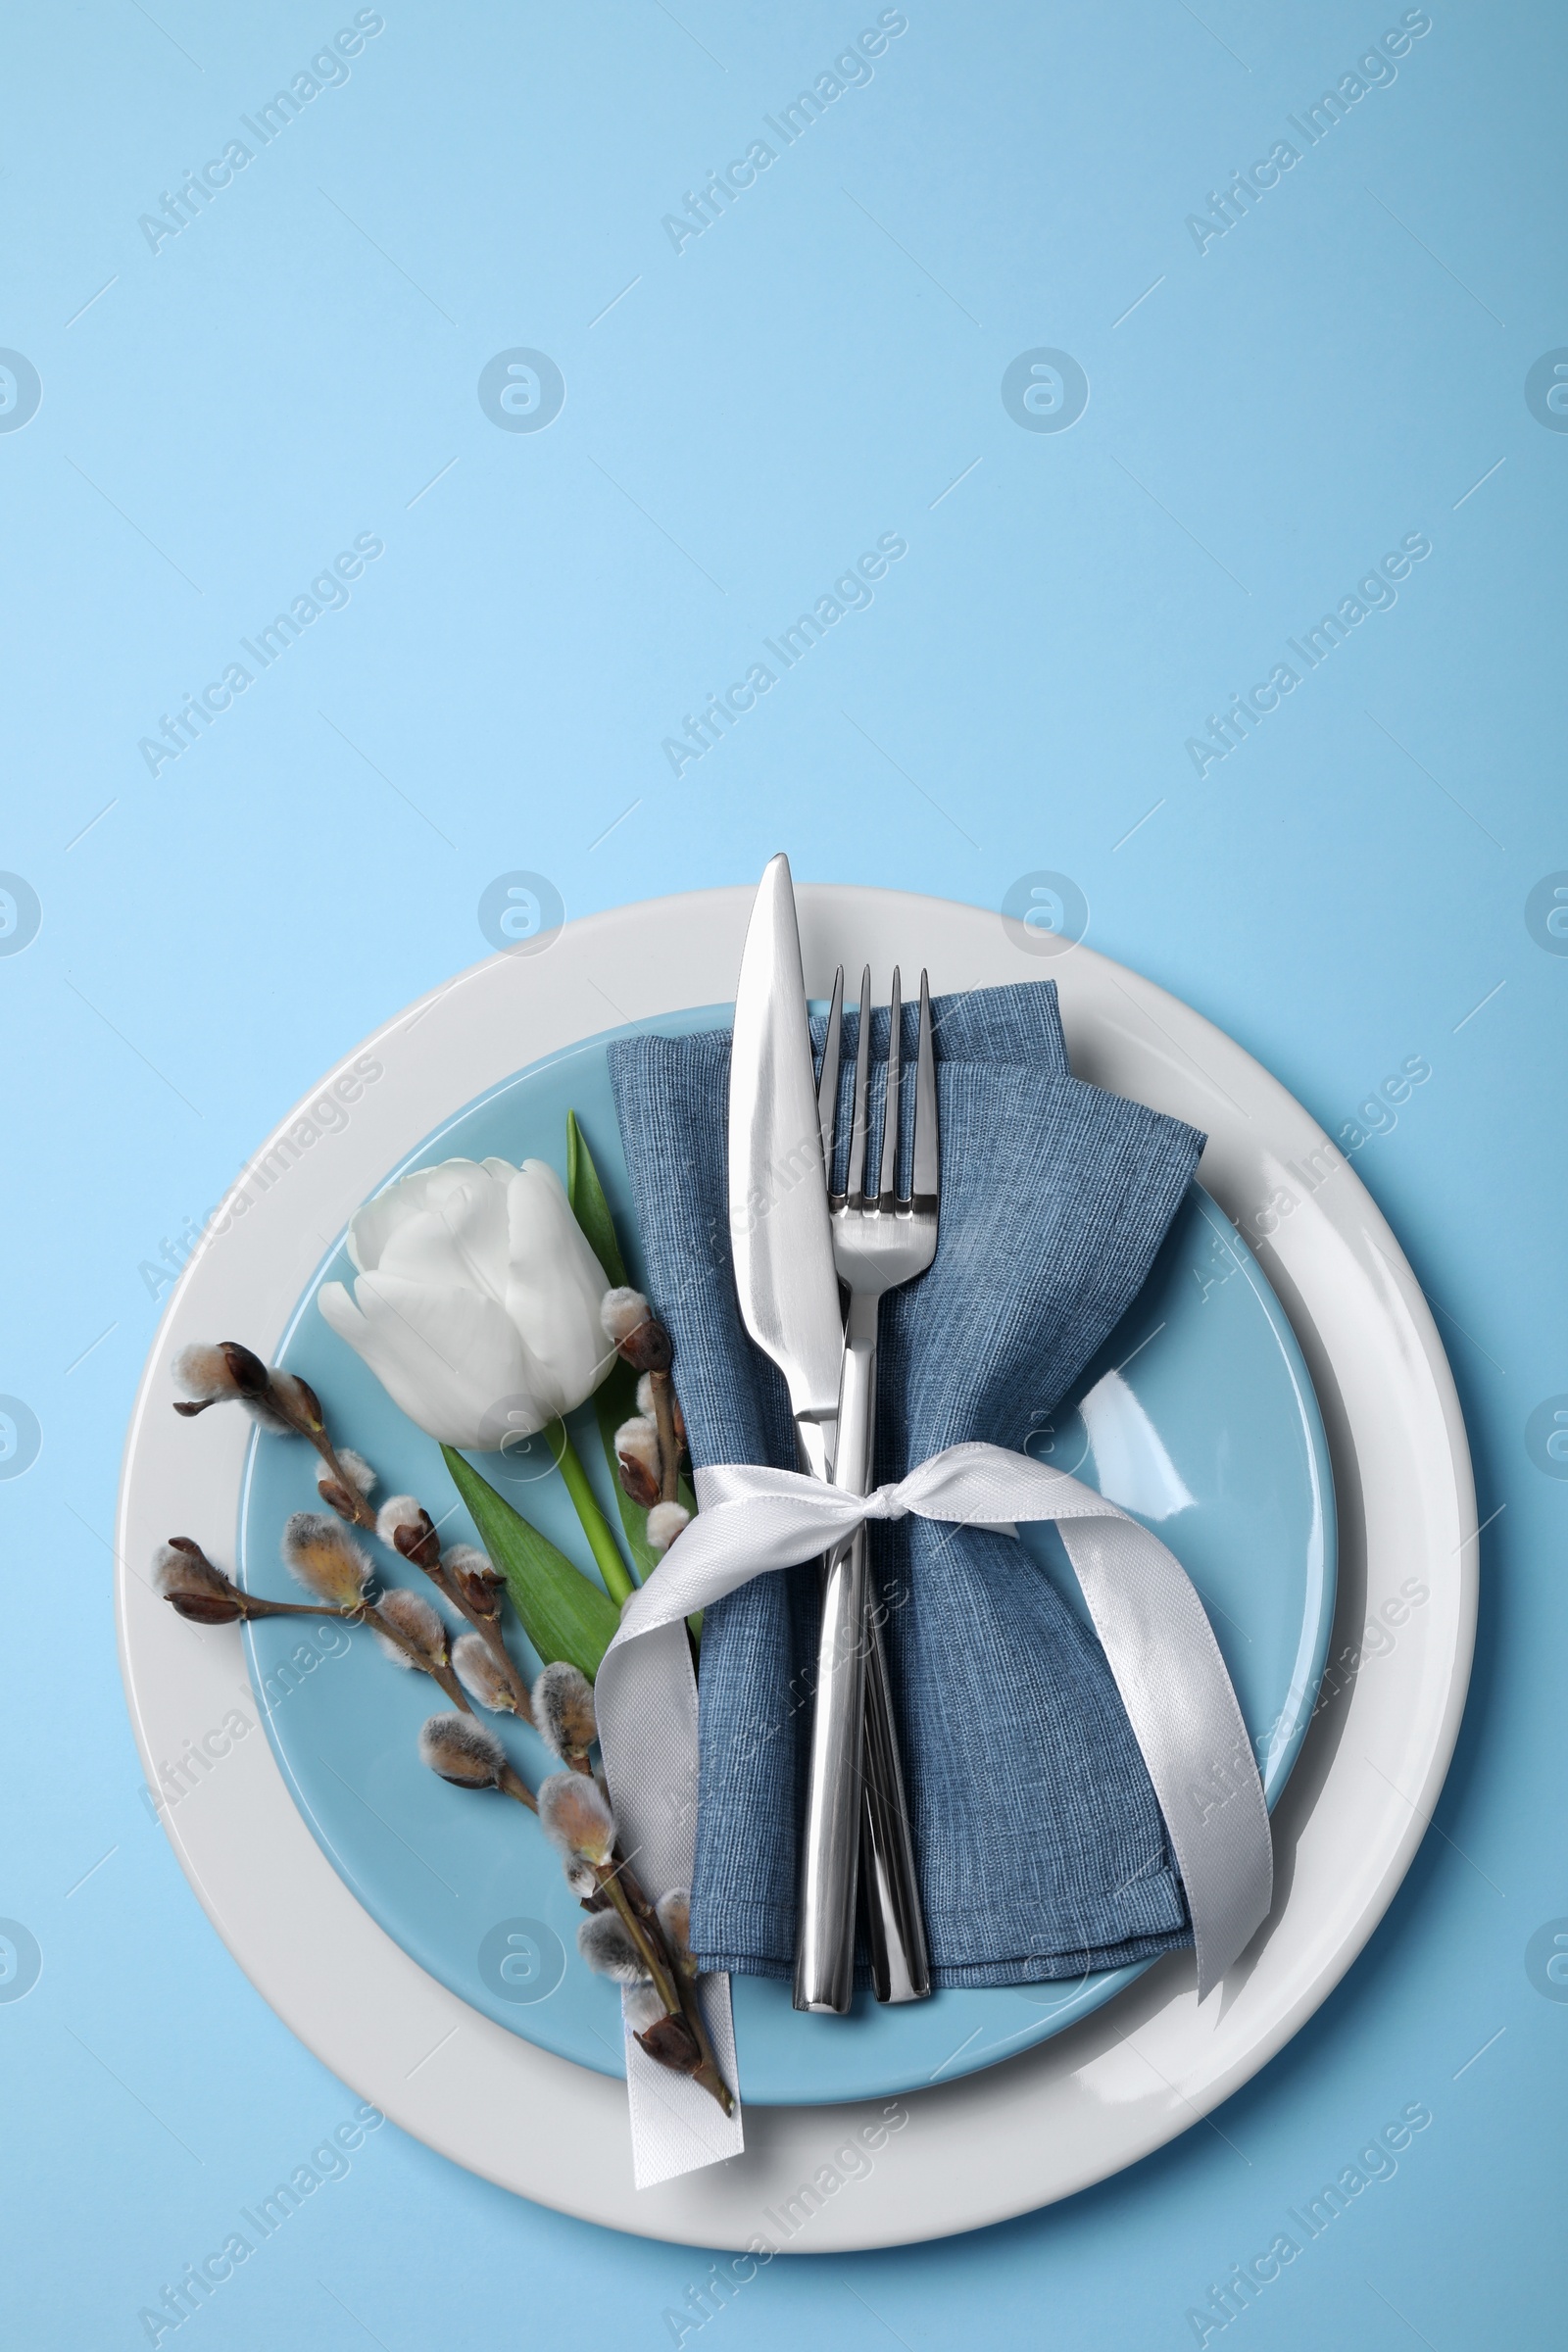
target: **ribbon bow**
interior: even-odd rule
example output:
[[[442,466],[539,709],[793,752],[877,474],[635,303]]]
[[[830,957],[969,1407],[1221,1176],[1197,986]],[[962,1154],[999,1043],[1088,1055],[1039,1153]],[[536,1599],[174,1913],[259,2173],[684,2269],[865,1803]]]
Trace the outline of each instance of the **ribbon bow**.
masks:
[[[859,1497],[795,1472],[729,1464],[695,1471],[699,1512],[626,1608],[596,1678],[596,1710],[604,1763],[625,1845],[650,1895],[690,1886],[695,1854],[698,1694],[684,1620],[757,1576],[800,1564],[828,1550],[863,1521],[909,1515],[1013,1531],[1021,1521],[1054,1521],[1082,1590],[1162,1812],[1193,1921],[1200,2000],[1250,1941],[1271,1907],[1272,1854],[1266,1806],[1250,1738],[1203,1607],[1185,1570],[1159,1539],[1090,1488],[1026,1456],[985,1443],[965,1443],[933,1455],[904,1479]],[[707,2096],[653,2063],[628,2032],[625,2041],[636,2180],[643,2187],[740,2152],[741,2111],[726,2120]],[[702,1984],[717,2057],[734,2083],[734,2048],[727,1977],[707,1977]]]
[[[798,1473],[737,1464],[699,1470],[694,1474],[700,1512],[628,1605],[597,1677],[596,1701],[605,1767],[624,1833],[651,1892],[690,1886],[695,1850],[698,1696],[682,1621],[755,1577],[816,1558],[866,1520],[906,1516],[1008,1529],[1028,1520],[1057,1523],[1161,1808],[1193,1921],[1200,1999],[1246,1946],[1270,1909],[1272,1857],[1266,1807],[1250,1741],[1205,1612],[1186,1573],[1162,1542],[1090,1488],[1024,1455],[978,1442],[942,1450],[898,1482],[858,1497]]]

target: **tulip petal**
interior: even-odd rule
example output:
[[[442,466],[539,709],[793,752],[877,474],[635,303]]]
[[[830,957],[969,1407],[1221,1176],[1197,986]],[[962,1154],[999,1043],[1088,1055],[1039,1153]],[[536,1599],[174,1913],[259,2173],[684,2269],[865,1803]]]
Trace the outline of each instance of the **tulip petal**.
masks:
[[[351,1220],[348,1237],[349,1253],[357,1271],[368,1274],[384,1264],[388,1248],[401,1229],[423,1212],[439,1214],[455,1195],[467,1192],[478,1200],[495,1191],[504,1204],[506,1178],[498,1182],[491,1167],[467,1159],[459,1158],[413,1171],[362,1205]],[[504,1216],[498,1211],[496,1233],[489,1250],[491,1280],[483,1285],[499,1298],[504,1284],[505,1243]]]
[[[482,1178],[483,1189],[452,1189],[444,1198],[406,1219],[388,1238],[376,1271],[436,1289],[466,1289],[506,1305],[507,1258],[505,1196]]]
[[[608,1280],[548,1163],[457,1159],[413,1171],[364,1205],[350,1222],[349,1253],[359,1273],[354,1301],[340,1283],[324,1286],[320,1301],[326,1321],[362,1355],[402,1409],[429,1433],[454,1446],[495,1447],[507,1437],[529,1434],[584,1401],[613,1364],[598,1315]]]
[[[425,1205],[425,1181],[431,1169],[416,1169],[412,1176],[402,1176],[371,1200],[364,1200],[348,1220],[348,1254],[358,1275],[372,1275],[381,1263],[381,1252],[399,1225]]]
[[[505,1304],[510,1259],[508,1194],[511,1172],[505,1181],[497,1181],[487,1168],[468,1163],[448,1163],[463,1170],[447,1186],[431,1189],[430,1202],[439,1212],[465,1267],[468,1284]]]
[[[609,1284],[577,1222],[559,1178],[547,1162],[531,1158],[514,1175],[508,1195],[512,1256],[507,1305],[532,1362],[535,1387],[554,1397],[554,1410],[563,1415],[579,1405],[608,1373],[614,1360],[600,1320],[599,1307]]]
[[[425,1194],[434,1170],[421,1168],[402,1178],[366,1202],[354,1213],[348,1228],[347,1249],[357,1272],[368,1273],[376,1270],[389,1238],[405,1220],[426,1207]]]
[[[466,1263],[441,1211],[428,1206],[408,1217],[388,1236],[377,1266],[370,1271],[437,1290],[470,1290],[483,1297],[484,1287],[470,1279]]]
[[[553,1404],[540,1400],[519,1339],[503,1307],[469,1288],[433,1289],[383,1270],[360,1277],[355,1286],[356,1312],[338,1285],[322,1286],[322,1310],[332,1327],[360,1353],[396,1404],[432,1438],[456,1446],[493,1450],[508,1434],[530,1434],[553,1415]],[[339,1295],[328,1306],[329,1291]]]
[[[357,1335],[364,1325],[365,1319],[342,1282],[333,1281],[322,1286],[318,1300],[319,1310],[331,1329],[359,1351],[364,1352]]]

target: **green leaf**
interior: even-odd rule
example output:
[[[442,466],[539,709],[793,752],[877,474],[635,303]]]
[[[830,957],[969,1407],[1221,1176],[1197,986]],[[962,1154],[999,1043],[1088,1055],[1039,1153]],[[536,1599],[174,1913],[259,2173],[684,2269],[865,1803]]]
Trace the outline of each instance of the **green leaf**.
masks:
[[[569,1661],[592,1681],[619,1623],[619,1612],[607,1593],[530,1524],[456,1449],[444,1445],[441,1453],[476,1528],[481,1545],[504,1576],[510,1597],[531,1644],[543,1662]]]
[[[612,1368],[594,1396],[596,1417],[619,1510],[623,1530],[640,1581],[645,1582],[662,1557],[646,1541],[647,1510],[633,1502],[621,1487],[613,1438],[620,1425],[637,1414],[637,1374],[617,1356]],[[567,1194],[577,1220],[613,1288],[627,1286],[628,1275],[601,1181],[574,1112],[567,1111]],[[695,1494],[683,1479],[677,1492],[687,1510],[696,1512]]]
[[[578,1223],[605,1271],[610,1288],[628,1286],[628,1277],[606,1196],[574,1111],[567,1110],[567,1196]]]

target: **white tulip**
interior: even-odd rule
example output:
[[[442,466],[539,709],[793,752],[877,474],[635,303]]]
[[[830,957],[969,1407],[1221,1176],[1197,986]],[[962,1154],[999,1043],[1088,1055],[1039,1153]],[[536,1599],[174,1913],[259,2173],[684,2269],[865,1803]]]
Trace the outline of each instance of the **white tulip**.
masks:
[[[584,1237],[554,1169],[536,1158],[516,1166],[493,1157],[482,1162],[459,1159],[415,1172],[367,1202],[350,1221],[347,1250],[358,1272],[353,1299],[341,1282],[323,1285],[318,1305],[329,1326],[356,1349],[402,1410],[437,1441],[482,1451],[533,1434],[584,1402],[616,1361],[599,1316],[608,1279]]]

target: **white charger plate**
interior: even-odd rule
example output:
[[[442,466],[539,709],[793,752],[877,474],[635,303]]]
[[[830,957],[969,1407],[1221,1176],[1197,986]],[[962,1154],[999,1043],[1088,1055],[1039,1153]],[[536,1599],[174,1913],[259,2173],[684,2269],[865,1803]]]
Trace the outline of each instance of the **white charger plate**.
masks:
[[[1149,982],[1081,946],[1051,955],[993,912],[905,894],[809,886],[799,893],[808,988],[823,996],[838,960],[930,967],[943,991],[1054,976],[1075,1072],[1208,1130],[1200,1177],[1256,1249],[1306,1355],[1328,1431],[1340,1514],[1339,1599],[1326,1694],[1274,1821],[1278,1892],[1271,1922],[1200,2011],[1189,1953],[1172,1954],[1106,2009],[1021,2057],[895,2101],[749,2110],[745,2156],[646,2192],[633,2189],[623,2086],[520,2040],[427,1976],[359,1905],[313,1839],[258,1728],[163,1817],[182,1866],[227,1946],[284,2021],[341,2078],[432,2147],[503,2185],[582,2219],[691,2244],[822,2252],[908,2242],[979,2227],[1055,2200],[1139,2159],[1205,2115],[1266,2062],[1324,1999],[1371,1934],[1409,1865],[1441,1789],[1462,1711],[1473,1640],[1477,1575],[1474,1492],[1457,1396],[1430,1312],[1390,1229],[1339,1152],[1292,1097],[1221,1032]],[[133,1409],[122,1471],[117,1541],[122,1671],[149,1781],[250,1696],[236,1629],[198,1633],[152,1593],[145,1565],[170,1533],[193,1533],[224,1555],[236,1525],[247,1424],[224,1413],[186,1426],[170,1409],[169,1358],[190,1340],[236,1336],[269,1352],[327,1242],[409,1144],[515,1068],[614,1023],[729,997],[753,897],[751,887],[652,902],[570,924],[542,952],[501,954],[444,985],[355,1050],[380,1066],[347,1113],[198,1250],[170,1299]],[[320,1089],[285,1118],[264,1151],[289,1135]]]

